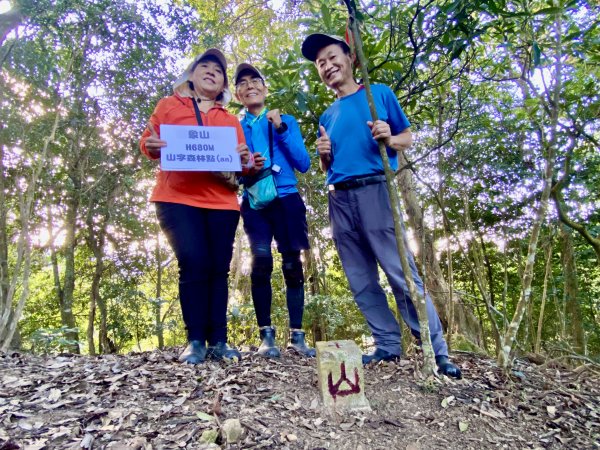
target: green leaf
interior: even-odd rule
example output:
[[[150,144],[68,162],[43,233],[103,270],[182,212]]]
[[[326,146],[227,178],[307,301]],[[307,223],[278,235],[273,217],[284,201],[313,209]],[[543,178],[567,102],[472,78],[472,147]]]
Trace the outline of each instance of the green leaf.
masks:
[[[424,13],[422,11],[419,11],[417,18],[417,29],[419,30],[423,29],[423,25],[425,17]]]
[[[558,14],[562,12],[562,8],[556,7],[548,7],[550,8],[545,8],[537,11],[533,14],[534,16],[541,15],[547,15]]]
[[[215,419],[214,417],[210,415],[203,412],[198,412],[196,413],[197,417],[201,420],[208,421],[214,421]]]
[[[331,27],[331,21],[330,6],[325,3],[324,2],[321,6],[321,18],[325,29],[330,29]]]
[[[468,428],[469,426],[467,422],[458,421],[458,427],[461,432],[465,432]]]
[[[534,41],[532,47],[532,58],[534,66],[535,67],[539,67],[540,63],[541,51],[536,41]]]

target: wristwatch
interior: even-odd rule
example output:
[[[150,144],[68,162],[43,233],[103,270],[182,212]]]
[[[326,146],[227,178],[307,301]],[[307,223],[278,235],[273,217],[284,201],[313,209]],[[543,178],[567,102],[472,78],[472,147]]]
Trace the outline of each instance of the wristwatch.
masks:
[[[285,132],[288,128],[286,123],[282,121],[279,127],[274,130],[279,134],[281,134]]]

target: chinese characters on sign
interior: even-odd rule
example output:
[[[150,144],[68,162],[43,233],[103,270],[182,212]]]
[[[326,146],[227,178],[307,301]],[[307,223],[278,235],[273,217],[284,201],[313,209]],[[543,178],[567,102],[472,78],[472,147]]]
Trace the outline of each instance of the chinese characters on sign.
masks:
[[[168,171],[241,171],[240,157],[236,150],[237,142],[236,130],[232,127],[213,127],[178,125],[164,125],[160,126],[161,139],[167,142],[167,146],[161,150],[161,169]]]
[[[347,340],[337,341],[320,341],[316,343],[318,383],[323,406],[337,411],[346,410],[370,410],[369,403],[364,394],[364,375],[362,363],[362,353],[355,342]]]
[[[341,362],[340,367],[340,372],[341,372],[339,380],[334,384],[333,381],[333,374],[331,371],[328,376],[328,386],[329,392],[334,399],[335,400],[337,396],[343,396],[360,393],[360,378],[357,367],[354,368],[354,383],[347,377],[346,372],[345,362]],[[347,387],[343,389],[339,389],[343,382]]]

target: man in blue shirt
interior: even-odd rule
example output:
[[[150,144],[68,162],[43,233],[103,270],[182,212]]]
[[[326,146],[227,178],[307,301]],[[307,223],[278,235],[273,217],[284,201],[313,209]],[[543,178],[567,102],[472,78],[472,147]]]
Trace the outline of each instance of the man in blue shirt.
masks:
[[[371,86],[379,120],[372,121],[364,87],[356,82],[353,75],[353,58],[346,42],[338,37],[317,33],[307,36],[302,45],[302,53],[309,60],[314,62],[321,80],[337,94],[337,100],[320,116],[317,146],[321,168],[326,171],[329,188],[329,213],[334,241],[356,302],[366,319],[374,338],[376,348],[374,353],[363,355],[363,363],[396,360],[401,356],[400,327],[388,305],[385,293],[379,284],[378,263],[383,269],[393,290],[399,312],[418,340],[420,329],[417,314],[408,289],[397,249],[391,205],[385,182],[384,169],[377,142],[381,140],[385,143],[392,168],[397,169],[397,152],[409,148],[412,143],[410,125],[391,88],[376,84]],[[457,378],[461,377],[461,370],[448,360],[448,348],[444,339],[442,326],[431,299],[428,295],[426,299],[432,343],[439,372]],[[412,255],[408,254],[412,276],[422,296],[424,288]]]
[[[308,357],[315,357],[315,350],[306,345],[302,324],[304,305],[304,280],[301,251],[309,248],[305,205],[296,187],[297,182],[295,170],[305,173],[310,165],[310,159],[297,123],[293,116],[281,114],[278,109],[268,110],[265,106],[267,91],[264,78],[260,71],[250,64],[244,63],[237,67],[234,77],[237,99],[245,106],[245,116],[241,121],[248,145],[255,158],[255,167],[260,170],[270,168],[276,185],[277,197],[265,206],[250,202],[245,189],[241,209],[245,230],[249,239],[252,253],[251,287],[253,300],[260,332],[261,344],[258,350],[259,355],[270,358],[280,357],[280,352],[275,343],[275,330],[271,323],[271,307],[272,299],[271,276],[273,268],[273,257],[271,251],[271,243],[274,238],[282,258],[282,269],[286,285],[286,297],[289,316],[290,334],[289,349]]]

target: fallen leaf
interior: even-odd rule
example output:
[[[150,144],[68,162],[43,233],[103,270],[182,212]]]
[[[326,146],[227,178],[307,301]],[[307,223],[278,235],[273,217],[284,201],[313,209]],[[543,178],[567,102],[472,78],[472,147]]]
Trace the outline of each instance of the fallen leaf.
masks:
[[[91,449],[94,439],[93,435],[87,433],[81,441],[79,445],[82,448],[87,449]]]
[[[447,408],[452,405],[455,399],[455,397],[454,396],[451,396],[444,398],[441,403],[441,405],[443,408]]]
[[[62,394],[60,390],[58,389],[51,389],[47,397],[50,402],[55,402],[59,400]]]
[[[18,423],[18,427],[24,430],[29,431],[33,429],[33,425],[31,423],[24,420],[20,420]]]
[[[468,428],[469,426],[467,422],[458,421],[458,427],[461,432],[465,432]]]
[[[392,419],[386,418],[385,420],[384,418],[384,423],[386,423],[395,426],[399,428],[404,428],[404,425],[401,423],[397,421]]]
[[[222,411],[221,402],[220,402],[222,394],[218,391],[215,395],[212,406],[212,413],[218,416],[222,415]]]
[[[180,406],[189,398],[185,395],[176,399],[173,403],[176,406]]]
[[[196,414],[199,419],[206,421],[214,421],[215,419],[214,417],[210,415],[203,412],[197,412]]]

